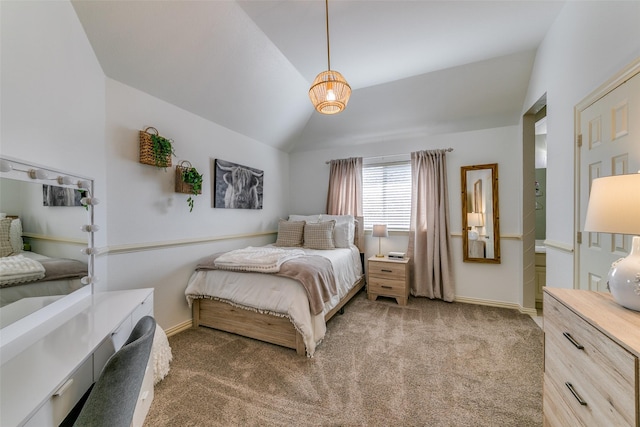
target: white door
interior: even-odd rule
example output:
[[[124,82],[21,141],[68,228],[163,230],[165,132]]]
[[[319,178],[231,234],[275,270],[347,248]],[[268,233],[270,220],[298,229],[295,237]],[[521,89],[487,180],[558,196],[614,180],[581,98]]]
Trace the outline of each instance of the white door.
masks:
[[[578,232],[583,231],[591,183],[596,178],[607,176],[634,173],[640,171],[640,75],[637,63],[632,72],[618,81],[624,81],[611,90],[607,89],[602,93],[593,97],[594,102],[581,110],[577,107],[576,125],[580,130],[581,145],[578,149],[579,166],[578,177],[579,186],[578,195]],[[630,251],[631,237],[617,234],[590,232],[582,232],[580,245],[576,245],[578,253],[577,282],[579,288],[597,291],[607,291],[607,275],[612,262],[627,255]]]

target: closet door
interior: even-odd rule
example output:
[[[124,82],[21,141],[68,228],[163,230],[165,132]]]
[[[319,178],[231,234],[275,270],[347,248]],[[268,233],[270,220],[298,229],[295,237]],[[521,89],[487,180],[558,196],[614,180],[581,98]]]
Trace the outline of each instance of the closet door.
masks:
[[[620,258],[627,256],[630,250],[631,236],[593,232],[583,232],[591,184],[595,178],[640,172],[640,61],[632,67],[612,84],[589,97],[576,108],[576,128],[579,129],[577,154],[579,167],[577,180],[579,184],[576,210],[578,235],[577,273],[576,278],[579,288],[597,291],[607,291],[607,275],[612,263]]]

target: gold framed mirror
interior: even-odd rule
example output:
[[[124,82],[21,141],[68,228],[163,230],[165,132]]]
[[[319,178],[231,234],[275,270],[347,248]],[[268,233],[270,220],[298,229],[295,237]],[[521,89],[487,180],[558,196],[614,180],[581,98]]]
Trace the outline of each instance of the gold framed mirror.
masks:
[[[463,238],[463,262],[492,263],[500,263],[499,207],[498,198],[498,163],[467,166],[461,166],[461,187]]]

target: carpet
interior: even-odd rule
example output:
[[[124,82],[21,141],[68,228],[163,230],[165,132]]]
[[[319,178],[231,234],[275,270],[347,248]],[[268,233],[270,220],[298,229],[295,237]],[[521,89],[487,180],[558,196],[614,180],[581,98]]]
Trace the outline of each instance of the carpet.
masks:
[[[452,303],[411,297],[407,306],[398,306],[393,299],[380,298],[372,303],[362,291],[346,306],[345,314],[336,316],[328,322],[326,336],[313,358],[298,357],[295,351],[203,327],[182,332],[169,338],[174,358],[168,376],[155,387],[155,396],[144,426],[500,426],[542,426],[543,333],[531,318],[514,310],[461,303]]]

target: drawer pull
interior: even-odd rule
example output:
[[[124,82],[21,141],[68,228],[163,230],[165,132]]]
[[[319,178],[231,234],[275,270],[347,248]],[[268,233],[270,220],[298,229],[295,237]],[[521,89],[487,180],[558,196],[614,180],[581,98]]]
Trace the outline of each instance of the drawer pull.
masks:
[[[576,399],[579,403],[579,404],[583,406],[587,406],[587,402],[582,399],[582,398],[577,392],[574,388],[572,384],[568,382],[564,382],[566,386]]]
[[[386,289],[392,289],[392,286],[381,285],[381,288]]]
[[[576,348],[580,350],[584,350],[584,346],[583,346],[576,341],[571,335],[570,333],[566,332],[563,333],[563,334]]]
[[[57,389],[53,396],[55,397],[63,395],[67,390],[73,383],[74,382],[73,378],[69,378],[58,390]]]
[[[381,271],[386,273],[390,273],[393,271],[391,270],[385,269],[381,269]]]

